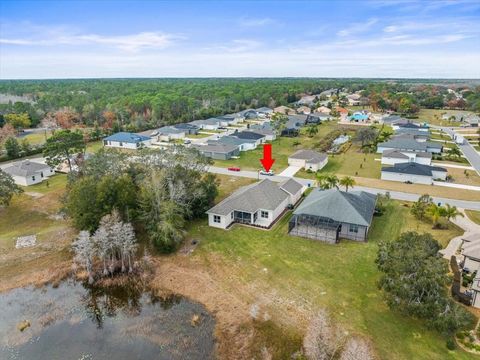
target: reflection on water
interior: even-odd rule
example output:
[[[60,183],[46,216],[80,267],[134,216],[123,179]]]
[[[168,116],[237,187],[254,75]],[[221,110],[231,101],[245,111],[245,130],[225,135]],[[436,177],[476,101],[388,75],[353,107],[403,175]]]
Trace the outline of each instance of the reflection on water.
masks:
[[[0,295],[0,359],[108,359],[208,359],[214,357],[214,320],[200,304],[192,302],[180,296],[172,296],[166,299],[161,299],[132,287],[119,286],[106,289],[84,286],[71,280],[61,284],[58,288],[46,287],[39,289],[27,288],[17,289]],[[17,329],[17,324],[23,320],[28,320],[31,326],[22,332]],[[192,326],[191,320],[194,315],[199,315],[201,320],[198,325]]]

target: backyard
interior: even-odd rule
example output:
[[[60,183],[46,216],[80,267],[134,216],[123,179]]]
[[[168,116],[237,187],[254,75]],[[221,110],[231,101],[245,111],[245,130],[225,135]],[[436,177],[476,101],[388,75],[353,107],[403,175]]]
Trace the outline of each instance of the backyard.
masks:
[[[450,352],[445,348],[445,339],[416,321],[391,311],[382,300],[382,295],[377,288],[378,272],[374,263],[378,242],[382,240],[393,240],[403,231],[431,232],[445,246],[452,237],[461,234],[461,230],[450,223],[448,230],[431,230],[431,224],[417,221],[409,212],[409,204],[390,201],[383,216],[375,217],[368,244],[343,241],[336,245],[329,245],[287,235],[288,214],[270,231],[259,230],[235,225],[229,232],[208,227],[205,221],[192,224],[189,231],[189,237],[201,240],[201,245],[193,260],[202,263],[208,268],[209,264],[215,263],[215,272],[210,274],[229,290],[229,295],[252,304],[258,302],[273,321],[278,323],[280,331],[276,336],[282,336],[282,348],[289,351],[299,345],[298,339],[301,335],[294,327],[305,329],[306,323],[313,313],[321,308],[326,308],[345,330],[369,338],[373,343],[381,359],[466,359],[472,356],[460,351]],[[289,358],[290,353],[283,353],[277,358]],[[265,340],[265,347],[277,346]]]

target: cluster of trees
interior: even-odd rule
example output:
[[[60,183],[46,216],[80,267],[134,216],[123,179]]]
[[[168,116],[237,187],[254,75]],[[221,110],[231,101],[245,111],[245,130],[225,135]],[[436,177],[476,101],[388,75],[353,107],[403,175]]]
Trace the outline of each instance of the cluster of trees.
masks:
[[[347,360],[372,360],[376,358],[369,343],[360,337],[353,336],[349,336],[347,332],[337,326],[332,320],[329,315],[324,309],[315,314],[310,322],[303,340],[303,349],[305,357],[310,360],[328,360],[332,359]]]
[[[101,150],[90,158],[82,163],[78,170],[71,174],[65,199],[65,209],[72,219],[75,226],[80,230],[87,230],[91,233],[97,230],[103,217],[116,209],[123,221],[136,223],[146,233],[153,243],[162,252],[172,252],[183,238],[185,224],[189,220],[203,216],[206,210],[211,207],[218,192],[216,176],[205,172],[209,162],[195,150],[180,146],[164,150],[145,149],[132,154],[111,150]]]
[[[15,194],[19,194],[24,191],[17,185],[15,183],[12,177],[1,169],[0,170],[0,207],[9,205],[12,198]]]
[[[455,334],[458,330],[470,327],[474,319],[473,315],[451,299],[448,293],[448,287],[452,281],[448,274],[448,263],[437,253],[441,248],[440,244],[429,233],[421,234],[414,232],[408,232],[400,235],[396,241],[385,241],[380,243],[376,261],[378,268],[382,274],[378,285],[384,292],[388,305],[392,308],[405,314],[425,321],[427,325],[448,336]]]
[[[324,173],[319,173],[317,177],[318,179],[319,187],[324,190],[336,188],[337,190],[341,186],[345,187],[347,193],[349,188],[353,188],[356,184],[355,179],[349,176],[345,176],[339,179],[336,175],[332,174]]]
[[[101,274],[105,276],[114,274],[119,268],[122,273],[127,272],[127,265],[129,274],[133,271],[133,264],[132,260],[136,251],[137,247],[136,239],[134,229],[131,223],[122,221],[118,211],[113,210],[111,214],[107,214],[101,219],[99,227],[91,237],[90,231],[81,231],[72,245],[74,253],[74,261],[78,264],[84,267],[88,275],[88,280],[90,284],[94,282],[94,262],[96,258],[101,261],[103,265],[103,270]]]
[[[417,219],[425,221],[426,220],[431,220],[433,228],[440,228],[443,226],[441,220],[442,219],[448,220],[454,219],[458,216],[465,216],[458,210],[456,206],[451,206],[450,204],[446,204],[443,206],[434,203],[432,198],[428,194],[424,194],[412,205],[411,212]]]

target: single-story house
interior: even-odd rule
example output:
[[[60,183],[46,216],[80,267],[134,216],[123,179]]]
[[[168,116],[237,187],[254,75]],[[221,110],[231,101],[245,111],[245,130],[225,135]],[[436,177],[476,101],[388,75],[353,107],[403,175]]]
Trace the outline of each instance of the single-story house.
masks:
[[[436,180],[446,180],[447,172],[445,168],[435,166],[425,165],[413,162],[406,163],[398,163],[391,167],[382,167],[381,172],[381,179],[384,180],[425,184],[431,185]]]
[[[476,308],[480,308],[480,277],[478,274],[473,281],[472,284],[471,288],[472,292],[473,292],[471,305]]]
[[[383,116],[380,122],[389,125],[394,126],[397,124],[403,123],[407,123],[410,121],[409,120],[398,115],[389,114]]]
[[[257,133],[263,136],[265,136],[265,140],[268,141],[272,141],[276,139],[276,134],[274,130],[269,126],[267,126],[259,125],[258,127],[254,127],[250,126],[249,130],[252,132]]]
[[[480,117],[477,115],[472,115],[474,114],[467,116],[464,121],[470,125],[470,126],[474,127],[478,127],[479,125]]]
[[[315,112],[327,114],[329,115],[331,113],[331,109],[325,106],[321,106],[315,110]]]
[[[385,165],[394,165],[400,163],[414,162],[425,165],[431,165],[432,154],[427,152],[415,152],[401,151],[393,149],[394,150],[387,150],[382,153],[381,163]]]
[[[296,204],[300,198],[304,190],[304,186],[293,179],[290,179],[282,183],[277,183],[267,179],[241,188],[212,208],[207,211],[209,222],[209,226],[225,229],[234,223],[240,223],[269,228],[284,212],[288,206]]]
[[[258,114],[256,110],[252,109],[245,109],[247,110],[243,110],[237,113],[236,115],[244,119],[243,120],[239,120],[242,121],[246,119],[256,119],[258,118]]]
[[[243,131],[239,132],[237,131],[230,135],[236,137],[240,139],[247,140],[254,140],[256,145],[260,145],[260,144],[265,142],[266,139],[265,135],[250,131]]]
[[[306,96],[302,96],[302,98],[298,101],[297,102],[298,105],[305,105],[309,106],[313,105],[317,98],[317,96],[315,95],[304,95]]]
[[[289,223],[289,234],[293,235],[326,242],[333,244],[338,242],[340,238],[350,239],[357,241],[366,241],[369,229],[371,225],[375,208],[377,195],[361,191],[352,191],[346,192],[335,189],[323,190],[317,188],[312,191],[297,208]]]
[[[472,242],[465,242],[462,247],[463,263],[463,268],[465,268],[472,272],[480,270],[480,241],[474,241]],[[480,234],[477,234],[477,239],[480,239]],[[480,272],[478,275],[480,276]]]
[[[406,129],[415,129],[419,131],[427,132],[429,131],[429,127],[425,125],[414,123],[409,120],[405,119],[402,121],[400,121],[392,125],[393,130]]]
[[[288,158],[288,166],[298,166],[302,167],[306,170],[317,171],[323,168],[328,162],[328,158],[327,154],[317,152],[313,150],[298,150]]]
[[[199,129],[208,130],[217,130],[220,126],[220,120],[216,118],[208,118],[210,119],[200,120],[195,120],[189,123],[191,124],[199,127]]]
[[[413,136],[416,141],[420,141],[420,142],[429,140],[431,137],[430,133],[428,131],[418,130],[420,129],[404,128],[398,128],[395,132],[396,135],[406,135]]]
[[[157,137],[159,141],[167,141],[186,138],[185,137],[185,130],[176,128],[177,127],[170,126],[167,126],[160,128],[157,131],[158,133]]]
[[[261,107],[256,109],[255,110],[259,117],[264,117],[262,118],[269,117],[273,114],[273,109],[272,109],[268,107]]]
[[[133,149],[137,149],[145,147],[150,147],[152,139],[150,137],[128,132],[119,132],[114,134],[103,139],[103,145],[106,147],[111,147]]]
[[[289,107],[285,106],[280,106],[275,108],[274,109],[274,113],[286,114],[287,115],[292,115],[296,114],[296,111],[293,109]]]
[[[185,132],[185,135],[193,135],[198,134],[199,128],[198,126],[188,123],[180,123],[172,126],[177,129],[182,130]]]
[[[395,137],[388,141],[377,145],[377,153],[382,153],[386,150],[396,150],[414,152],[427,152],[434,153],[438,154],[442,152],[443,148],[442,144],[438,142],[432,142],[428,141],[422,142],[417,141],[412,137],[405,137]]]
[[[306,106],[301,106],[296,109],[297,111],[297,113],[302,114],[310,114],[311,112],[311,111],[310,107]]]
[[[16,162],[10,166],[6,167],[4,170],[5,173],[9,174],[17,185],[27,186],[39,183],[51,176],[55,174],[54,170],[49,166],[45,164],[27,160],[22,161]]]
[[[223,144],[232,145],[238,146],[239,150],[242,151],[246,151],[255,149],[257,146],[256,140],[248,139],[243,139],[232,136],[227,135],[227,136],[220,137],[218,140],[211,140],[207,141],[208,144],[223,143]]]
[[[218,116],[215,118],[219,120],[219,122],[220,126],[224,127],[237,124],[239,122],[244,120],[243,116],[240,116],[236,114],[228,114],[226,115]]]
[[[337,93],[339,91],[336,89],[330,89],[323,91],[317,96],[321,97],[324,97],[329,98],[333,95]]]
[[[288,115],[288,119],[285,125],[286,130],[287,129],[298,129],[306,124],[306,121],[308,116],[307,115],[303,115],[297,114],[299,115]]]
[[[240,152],[239,147],[235,145],[231,144],[226,144],[218,142],[212,142],[204,145],[196,144],[192,145],[192,147],[198,150],[203,156],[214,159],[219,160],[227,160],[233,157],[239,156]]]

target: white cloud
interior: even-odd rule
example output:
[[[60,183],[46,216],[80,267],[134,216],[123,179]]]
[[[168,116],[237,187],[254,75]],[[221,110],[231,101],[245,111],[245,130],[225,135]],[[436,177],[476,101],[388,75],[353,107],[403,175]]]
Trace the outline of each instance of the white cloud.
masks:
[[[66,45],[70,46],[103,45],[131,52],[136,52],[145,49],[163,49],[172,45],[178,40],[186,39],[181,35],[169,34],[157,31],[147,32],[142,32],[124,35],[106,35],[91,33],[83,33],[62,28],[47,27],[32,25],[26,25],[37,31],[25,33],[25,31],[19,36],[9,35],[5,35],[3,30],[0,39],[0,44],[24,46],[47,46]],[[2,24],[2,29],[12,29],[12,25],[8,27]]]
[[[337,35],[341,37],[345,37],[362,33],[368,30],[379,21],[375,18],[372,18],[367,21],[359,23],[355,23],[337,32]]]

